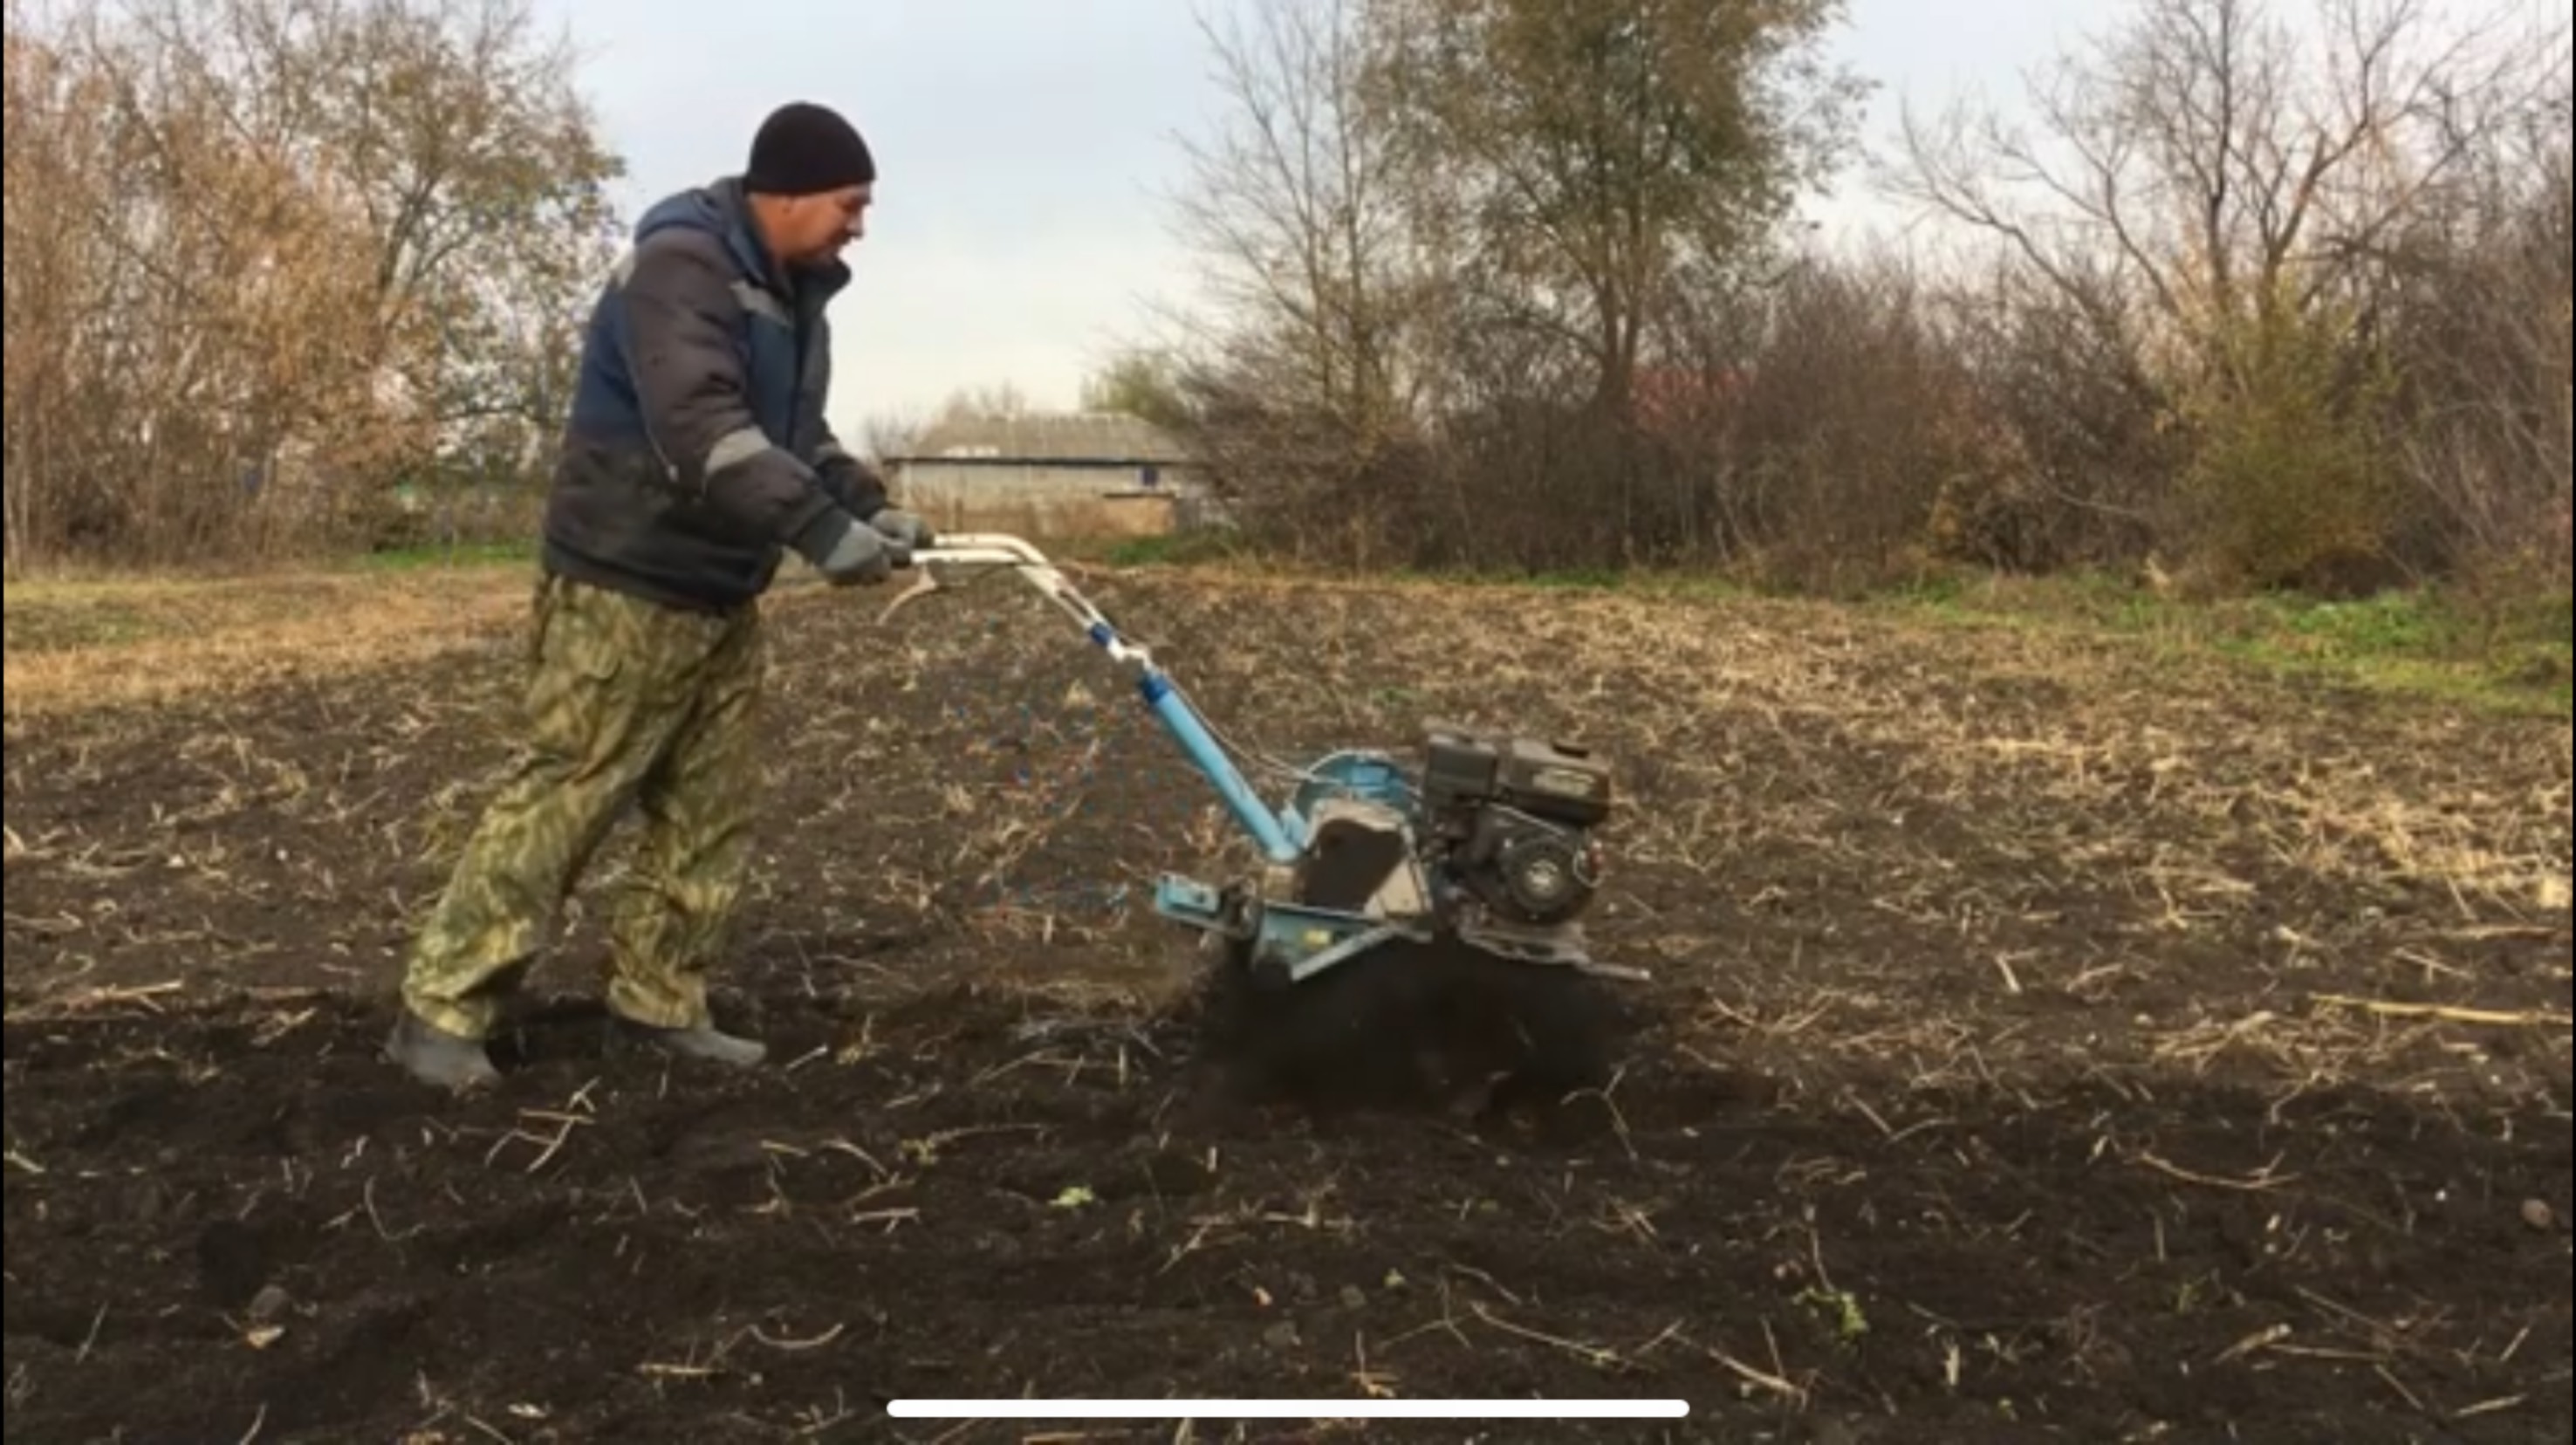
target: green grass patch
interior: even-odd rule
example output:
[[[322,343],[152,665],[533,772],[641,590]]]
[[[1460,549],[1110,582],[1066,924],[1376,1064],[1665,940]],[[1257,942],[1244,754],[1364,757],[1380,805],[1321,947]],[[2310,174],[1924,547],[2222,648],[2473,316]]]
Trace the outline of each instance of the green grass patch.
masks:
[[[1200,566],[1250,561],[1254,551],[1232,534],[1220,530],[1122,539],[1103,548],[1104,560],[1110,565],[1134,568],[1161,566]]]
[[[2500,608],[2486,600],[2439,588],[2393,593],[2348,602],[2276,594],[2188,602],[2102,576],[1974,582],[1913,591],[1890,599],[1893,604],[1940,619],[1986,625],[2055,627],[2136,640],[2174,653],[2218,656],[2263,672],[2522,715],[2576,716],[2576,643],[2564,598],[2553,607],[2546,599]]]
[[[540,553],[536,541],[526,539],[455,544],[426,544],[405,548],[381,550],[364,555],[356,565],[367,571],[402,572],[435,569],[454,569],[523,566],[532,564]]]

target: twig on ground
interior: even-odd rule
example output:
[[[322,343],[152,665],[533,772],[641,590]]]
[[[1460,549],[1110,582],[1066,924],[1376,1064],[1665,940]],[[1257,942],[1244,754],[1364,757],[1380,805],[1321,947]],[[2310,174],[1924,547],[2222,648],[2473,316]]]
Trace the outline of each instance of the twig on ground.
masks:
[[[1597,1099],[1610,1114],[1614,1130],[1624,1151],[1631,1162],[1638,1162],[1639,1158],[1625,1115],[1616,1102],[1615,1095],[1626,1075],[1626,1067],[1623,1063],[1615,1072],[1610,1080],[1604,1087],[1579,1091],[1569,1096],[1566,1102],[1582,1099]]]
[[[521,1118],[557,1125],[556,1132],[550,1136],[515,1128],[498,1140],[487,1153],[485,1162],[488,1168],[511,1142],[520,1141],[538,1146],[540,1152],[526,1167],[525,1172],[531,1174],[541,1171],[565,1146],[578,1128],[595,1122],[592,1118],[549,1110],[522,1110]]]
[[[970,1087],[982,1088],[1020,1069],[1042,1064],[1052,1067],[1079,1067],[1083,1061],[1078,1055],[1070,1056],[1056,1049],[1042,1049],[1008,1061],[988,1067],[972,1080]]]
[[[1354,1337],[1356,1369],[1351,1378],[1365,1397],[1372,1399],[1391,1399],[1396,1397],[1392,1382],[1395,1376],[1377,1374],[1369,1365],[1365,1333],[1361,1332]]]
[[[2213,1365],[2226,1365],[2256,1353],[2274,1348],[2290,1338],[2294,1332],[2289,1324],[2276,1324],[2239,1340],[2219,1355]]]
[[[375,1199],[375,1178],[371,1175],[362,1186],[359,1208],[346,1211],[328,1221],[326,1228],[336,1230],[345,1226],[358,1215],[363,1214],[381,1241],[390,1244],[396,1244],[424,1231],[425,1225],[416,1225],[398,1234],[390,1229],[385,1222]]]
[[[1707,1353],[1712,1360],[1753,1386],[1776,1395],[1803,1409],[1809,1400],[1808,1392],[1793,1382],[1744,1364],[1722,1351],[1711,1348]]]
[[[1452,1287],[1445,1276],[1439,1281],[1440,1317],[1396,1336],[1386,1342],[1391,1347],[1403,1344],[1418,1336],[1435,1331],[1445,1331],[1462,1349],[1472,1353],[1475,1348],[1458,1325],[1452,1301]]]
[[[1686,1344],[1692,1343],[1681,1334],[1686,1320],[1676,1319],[1632,1352],[1630,1357],[1641,1360],[1651,1355],[1668,1341],[1680,1339]]]
[[[270,1016],[253,1035],[253,1043],[260,1047],[270,1046],[313,1020],[319,1012],[318,1008],[309,1007],[298,1010],[278,1012]]]
[[[1651,1247],[1660,1241],[1660,1236],[1653,1223],[1653,1211],[1611,1199],[1604,1206],[1606,1218],[1593,1223],[1592,1227],[1604,1233],[1633,1235],[1641,1244]]]
[[[2384,1354],[2364,1351],[2311,1346],[2303,1346],[2281,1343],[2269,1347],[2272,1353],[2294,1358],[2334,1363],[2383,1365],[2389,1362]]]
[[[2565,931],[2555,927],[2531,925],[2494,925],[2470,927],[2451,931],[2449,937],[2469,942],[2524,941],[2548,942],[2558,940]]]
[[[866,1150],[846,1140],[836,1138],[824,1142],[817,1147],[821,1150],[843,1154],[867,1165],[878,1177],[880,1183],[891,1181],[895,1176],[890,1170]]]
[[[2394,952],[2393,957],[2424,972],[2428,982],[2435,975],[2464,979],[2474,976],[2469,971],[2447,963],[2422,950],[2401,948]]]
[[[923,1138],[903,1141],[901,1148],[924,1166],[936,1163],[941,1150],[952,1144],[978,1137],[1022,1133],[1044,1133],[1047,1126],[1038,1124],[1020,1124],[961,1127],[937,1132]]]
[[[1452,1262],[1444,1266],[1446,1271],[1467,1277],[1485,1285],[1517,1307],[1526,1304],[1523,1299],[1490,1274],[1474,1267]]]
[[[1221,1221],[1203,1220],[1198,1222],[1191,1236],[1169,1254],[1158,1274],[1168,1273],[1184,1259],[1201,1248],[1209,1234],[1220,1227]]]
[[[2320,1007],[2354,1009],[2383,1017],[2426,1019],[2468,1025],[2514,1028],[2567,1027],[2576,1026],[2576,1015],[2534,1010],[2502,1010],[2369,999],[2350,996],[2321,994],[2312,997]]]
[[[834,1404],[828,1412],[818,1405],[799,1413],[805,1418],[795,1431],[795,1437],[800,1439],[821,1437],[856,1419],[856,1414],[849,1406],[844,1389],[836,1388],[834,1392]]]
[[[2433,1413],[2422,1399],[2402,1382],[2385,1364],[2374,1365],[2374,1373],[2386,1383],[2418,1413],[2428,1415]]]
[[[1589,1345],[1520,1326],[1498,1316],[1481,1303],[1471,1304],[1471,1310],[1480,1320],[1505,1333],[1569,1353],[1599,1368],[1625,1368],[1630,1363],[1617,1352],[1601,1347]]]
[[[803,1352],[824,1348],[839,1338],[846,1330],[846,1325],[836,1324],[820,1335],[806,1339],[783,1338],[771,1336],[756,1326],[750,1328],[751,1338],[770,1348],[784,1352]]]
[[[2178,1181],[2204,1187],[2234,1192],[2259,1193],[2275,1190],[2295,1181],[2297,1175],[2279,1176],[2273,1174],[2280,1164],[2278,1159],[2248,1179],[2229,1179],[2188,1170],[2163,1159],[2152,1152],[2141,1152],[2131,1156],[2134,1163]]]
[[[1808,1229],[1811,1257],[1819,1287],[1832,1296],[1841,1294],[1825,1262],[1821,1242],[1821,1233],[1813,1226],[1811,1209]]]
[[[139,1006],[155,1014],[161,1013],[157,1000],[183,992],[186,985],[178,980],[158,984],[126,987],[108,986],[93,988],[59,1000],[40,1002],[13,1016],[28,1018],[69,1017],[106,1008],[130,1005]]]
[[[1917,1134],[1950,1126],[1954,1121],[1944,1117],[1920,1120],[1900,1130],[1896,1128],[1864,1098],[1855,1093],[1845,1092],[1846,1101],[1880,1132],[1885,1142],[1891,1145],[1900,1144]]]

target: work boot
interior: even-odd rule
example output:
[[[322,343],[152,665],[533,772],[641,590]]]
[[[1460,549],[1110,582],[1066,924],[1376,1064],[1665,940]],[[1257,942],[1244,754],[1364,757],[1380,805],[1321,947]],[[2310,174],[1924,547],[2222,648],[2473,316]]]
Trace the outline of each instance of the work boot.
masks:
[[[646,1025],[620,1015],[612,1015],[616,1030],[624,1039],[660,1050],[675,1057],[713,1063],[739,1069],[755,1068],[767,1060],[767,1047],[759,1041],[726,1034],[707,1024],[677,1028]]]
[[[479,1040],[453,1034],[432,1025],[407,1009],[400,1015],[385,1049],[385,1057],[425,1084],[459,1092],[498,1083],[500,1076]]]

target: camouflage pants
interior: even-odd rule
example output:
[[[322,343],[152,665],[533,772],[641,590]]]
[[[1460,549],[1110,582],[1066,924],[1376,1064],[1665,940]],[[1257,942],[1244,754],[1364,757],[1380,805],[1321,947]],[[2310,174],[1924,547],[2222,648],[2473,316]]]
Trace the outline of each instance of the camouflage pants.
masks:
[[[606,1002],[618,1013],[648,1025],[691,1026],[707,1021],[705,970],[739,893],[759,780],[753,731],[766,654],[757,611],[721,618],[678,611],[562,579],[547,578],[537,592],[526,704],[529,737],[514,771],[483,817],[410,955],[402,996],[412,1010],[434,1026],[475,1038],[491,1031],[502,996],[520,985],[582,874],[628,807],[640,809],[646,834],[632,885],[613,919]]]

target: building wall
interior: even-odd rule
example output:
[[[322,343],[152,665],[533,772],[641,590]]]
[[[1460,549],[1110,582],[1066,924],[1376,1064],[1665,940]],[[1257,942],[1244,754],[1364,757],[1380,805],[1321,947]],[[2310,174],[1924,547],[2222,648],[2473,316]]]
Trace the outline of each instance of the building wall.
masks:
[[[968,465],[927,460],[903,464],[891,480],[904,503],[939,527],[954,530],[999,530],[1034,536],[1076,537],[1161,535],[1192,525],[1205,486],[1187,467],[1156,467],[1154,486],[1147,487],[1144,469],[983,463]]]

